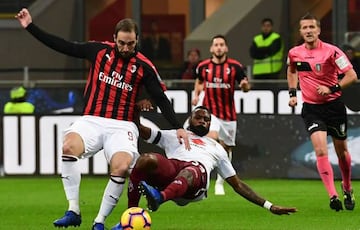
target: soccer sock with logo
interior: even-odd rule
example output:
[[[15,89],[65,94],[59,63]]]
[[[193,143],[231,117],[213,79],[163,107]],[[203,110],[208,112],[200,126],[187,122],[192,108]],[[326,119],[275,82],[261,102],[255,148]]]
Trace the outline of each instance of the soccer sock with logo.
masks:
[[[330,197],[334,196],[338,196],[336,189],[335,190],[334,179],[333,170],[331,165],[328,159],[328,156],[326,155],[322,155],[324,156],[317,156],[317,166],[318,172],[327,191]]]
[[[185,177],[179,176],[181,177],[174,178],[176,179],[164,189],[161,193],[163,197],[163,201],[170,200],[181,197],[185,194],[189,186],[187,181]]]
[[[349,191],[352,189],[351,186],[351,155],[347,152],[345,155],[344,159],[340,159],[340,157],[338,160],[343,182],[343,186],[345,190],[345,191]]]
[[[94,221],[97,223],[104,223],[107,216],[109,216],[112,211],[118,202],[119,198],[122,194],[126,178],[118,176],[110,176],[110,178],[106,187],[104,191],[103,197],[98,214]]]
[[[66,197],[69,203],[69,207],[68,210],[71,210],[78,214],[80,214],[79,200],[79,193],[81,177],[81,174],[78,168],[78,158],[73,156],[67,155],[63,155],[62,158],[62,166],[61,164],[62,171],[61,176],[64,189]]]

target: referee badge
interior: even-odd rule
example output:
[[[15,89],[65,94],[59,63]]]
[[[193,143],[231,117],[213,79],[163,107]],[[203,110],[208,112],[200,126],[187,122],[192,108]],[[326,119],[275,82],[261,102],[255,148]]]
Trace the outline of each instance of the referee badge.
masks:
[[[315,68],[319,73],[321,70],[321,64],[316,64],[315,67]]]

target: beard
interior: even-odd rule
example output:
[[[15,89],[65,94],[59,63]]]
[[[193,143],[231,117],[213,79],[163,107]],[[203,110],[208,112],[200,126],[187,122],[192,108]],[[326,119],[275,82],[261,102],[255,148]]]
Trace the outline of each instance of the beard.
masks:
[[[218,59],[220,60],[221,59],[225,56],[225,53],[220,53],[218,54],[214,53],[214,56]]]
[[[207,128],[202,125],[195,126],[191,124],[190,124],[188,129],[197,135],[203,137],[201,136],[205,136],[209,131],[209,127]]]
[[[133,56],[135,52],[133,51],[131,52],[119,52],[120,56],[125,59],[127,59]]]
[[[120,51],[118,47],[117,47],[115,51],[117,56],[123,59],[128,59],[134,56],[135,56],[136,51],[136,47],[134,50],[125,51],[124,53],[124,51]]]

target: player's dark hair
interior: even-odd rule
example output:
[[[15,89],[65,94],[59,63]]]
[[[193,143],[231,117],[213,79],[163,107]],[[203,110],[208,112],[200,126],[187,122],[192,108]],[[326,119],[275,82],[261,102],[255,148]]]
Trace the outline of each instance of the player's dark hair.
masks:
[[[303,20],[316,20],[316,23],[319,28],[321,24],[320,25],[320,20],[315,16],[313,15],[309,12],[308,12],[303,16],[301,17],[300,21]]]
[[[213,36],[211,40],[213,43],[214,39],[220,38],[224,40],[226,45],[227,43],[227,41],[225,36],[221,34],[216,34],[218,35]]]
[[[205,110],[210,114],[212,113],[210,111],[207,107],[203,106],[198,106],[194,108],[192,112],[192,114],[196,112],[197,110],[201,109]]]
[[[137,40],[138,38],[138,33],[139,35],[138,27],[135,21],[129,18],[126,18],[121,20],[116,24],[115,29],[115,37],[119,31],[128,32],[135,32]]]

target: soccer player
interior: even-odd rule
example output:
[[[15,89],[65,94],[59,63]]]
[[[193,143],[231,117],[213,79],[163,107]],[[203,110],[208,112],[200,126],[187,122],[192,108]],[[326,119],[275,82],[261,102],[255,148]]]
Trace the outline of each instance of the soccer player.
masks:
[[[345,54],[337,47],[319,40],[320,30],[320,21],[311,14],[307,14],[300,19],[300,33],[304,43],[291,49],[288,54],[288,61],[287,78],[289,89],[289,106],[293,107],[297,105],[297,99],[296,95],[298,82],[299,81],[302,94],[303,105],[302,110],[302,117],[309,134],[317,159],[317,168],[318,172],[330,198],[330,208],[338,211],[343,209],[339,196],[335,188],[333,170],[328,159],[327,139],[327,135],[331,135],[335,150],[337,155],[342,178],[341,188],[343,195],[345,208],[348,210],[353,210],[355,206],[355,201],[351,181],[351,157],[347,145],[347,121],[346,108],[340,97],[342,90],[357,80],[357,76],[351,64]],[[338,82],[338,74],[344,74],[344,77]]]
[[[237,82],[239,87],[245,92],[249,91],[250,85],[241,63],[227,56],[228,48],[226,38],[222,35],[217,35],[212,38],[212,43],[210,47],[211,57],[199,63],[195,73],[196,77],[194,89],[194,98],[192,101],[192,105],[198,105],[201,93],[203,90],[204,94],[202,105],[206,106],[217,119],[214,119],[212,126],[208,135],[221,143],[227,152],[230,159],[232,158],[232,147],[235,146],[237,124],[234,97],[234,92]],[[215,195],[223,195],[225,194],[223,185],[224,181],[218,174],[215,186]]]
[[[206,107],[200,106],[193,110],[189,120],[189,125],[188,132],[191,148],[189,152],[174,139],[176,135],[176,130],[153,130],[140,124],[139,128],[140,136],[150,143],[156,144],[165,150],[166,157],[157,153],[145,153],[140,156],[130,176],[128,191],[128,207],[137,207],[141,196],[140,191],[144,194],[148,202],[148,208],[153,211],[156,211],[162,203],[171,200],[181,206],[187,205],[188,203],[199,201],[206,198],[209,185],[211,171],[216,169],[223,178],[231,185],[235,192],[242,196],[249,201],[269,210],[274,214],[288,214],[298,211],[293,207],[284,207],[276,205],[258,195],[246,184],[238,177],[223,147],[213,139],[206,136],[209,130],[211,119],[210,111]],[[119,224],[112,229],[121,229]]]
[[[122,193],[128,171],[132,168],[138,156],[138,129],[134,122],[134,108],[141,87],[145,86],[149,94],[161,109],[164,116],[174,128],[177,128],[177,138],[189,148],[187,134],[177,120],[172,106],[164,93],[165,88],[155,67],[144,55],[137,51],[138,35],[138,27],[132,19],[124,19],[118,22],[115,28],[114,42],[71,42],[45,32],[35,25],[32,21],[32,17],[27,9],[22,9],[16,16],[22,27],[41,42],[52,49],[70,56],[86,59],[90,62],[91,66],[84,93],[85,106],[82,117],[71,125],[65,132],[62,150],[62,158],[61,175],[66,197],[69,203],[68,209],[63,217],[53,222],[56,227],[80,226],[81,222],[79,199],[79,194],[81,175],[78,167],[79,159],[92,156],[102,149],[110,165],[110,177],[104,193],[98,214],[95,219],[92,229],[104,229],[104,223],[106,218],[112,211]]]

